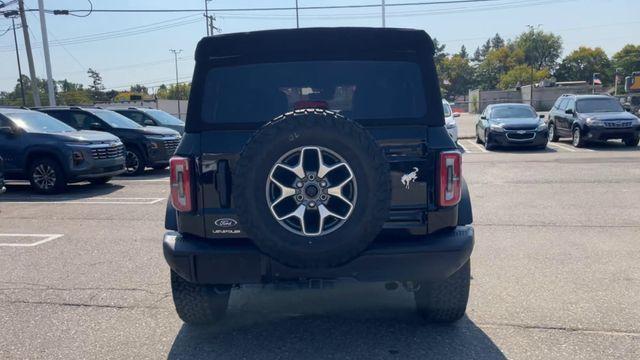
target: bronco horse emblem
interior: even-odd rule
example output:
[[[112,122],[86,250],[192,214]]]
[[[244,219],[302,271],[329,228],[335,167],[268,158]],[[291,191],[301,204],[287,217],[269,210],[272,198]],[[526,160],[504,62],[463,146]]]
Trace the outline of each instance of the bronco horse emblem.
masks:
[[[410,188],[410,184],[411,182],[415,182],[417,178],[417,174],[419,170],[417,167],[413,167],[413,171],[407,174],[405,174],[401,177],[401,181],[407,190],[408,189]]]

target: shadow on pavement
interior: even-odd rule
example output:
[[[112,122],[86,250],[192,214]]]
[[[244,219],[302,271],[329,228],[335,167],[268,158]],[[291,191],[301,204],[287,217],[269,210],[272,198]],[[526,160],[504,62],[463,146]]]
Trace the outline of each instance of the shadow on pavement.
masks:
[[[80,200],[106,196],[116,192],[125,186],[110,183],[98,185],[95,185],[86,183],[70,184],[63,193],[51,195],[46,195],[40,194],[34,191],[28,182],[11,182],[6,185],[7,191],[0,199],[0,203],[5,201],[10,202],[20,201],[21,202],[30,202],[28,201],[40,202],[44,201],[51,202],[76,200]]]
[[[237,296],[232,292],[232,304],[226,318],[219,324],[212,326],[183,325],[175,338],[168,359],[325,359],[329,358],[344,359],[506,359],[501,351],[484,332],[466,317],[452,325],[426,325],[415,312],[412,295],[403,291],[388,292],[382,291],[344,292],[332,290],[291,291],[249,291]]]
[[[131,176],[121,175],[114,178],[117,180],[151,180],[164,179],[169,177],[170,173],[168,168],[163,169],[157,169],[159,170],[151,169],[147,169],[143,175],[137,176]]]

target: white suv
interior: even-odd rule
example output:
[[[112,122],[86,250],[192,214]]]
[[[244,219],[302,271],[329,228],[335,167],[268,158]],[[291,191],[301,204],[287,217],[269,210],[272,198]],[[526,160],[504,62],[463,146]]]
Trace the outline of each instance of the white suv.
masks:
[[[443,109],[444,109],[445,123],[446,129],[453,141],[457,143],[458,137],[458,127],[456,122],[455,117],[459,117],[459,113],[454,113],[450,105],[446,100],[442,99]]]

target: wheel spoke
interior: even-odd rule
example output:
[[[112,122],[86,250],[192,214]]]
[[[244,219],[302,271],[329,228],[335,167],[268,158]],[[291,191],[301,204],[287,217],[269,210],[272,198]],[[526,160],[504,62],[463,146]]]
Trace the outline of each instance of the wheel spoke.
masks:
[[[291,196],[295,195],[296,191],[294,188],[288,187],[282,184],[272,176],[271,175],[270,180],[281,189],[281,195],[275,200],[273,202],[271,206],[272,210],[275,205],[276,205],[284,199]]]

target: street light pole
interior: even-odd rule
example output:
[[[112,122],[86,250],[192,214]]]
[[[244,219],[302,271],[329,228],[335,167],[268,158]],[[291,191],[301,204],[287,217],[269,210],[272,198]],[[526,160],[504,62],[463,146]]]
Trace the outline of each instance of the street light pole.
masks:
[[[49,103],[50,106],[56,106],[55,93],[54,85],[52,75],[50,56],[49,49],[48,36],[47,32],[43,0],[38,0],[40,23],[41,27],[43,47],[45,60],[47,79],[47,83]]]
[[[386,15],[385,0],[382,0],[382,6],[381,4],[382,12],[382,27],[385,28],[386,26]]]
[[[299,15],[298,0],[295,0],[296,17],[296,28],[299,28]]]
[[[179,87],[178,67],[177,62],[177,55],[183,51],[182,49],[177,50],[175,49],[168,50],[174,54],[175,66],[176,86],[176,93],[178,100],[178,118],[181,119],[181,112],[180,103],[181,93]]]
[[[210,19],[208,13],[208,2],[211,0],[206,0],[204,1],[205,5],[205,14],[206,24],[207,36],[213,35],[210,31]]]

